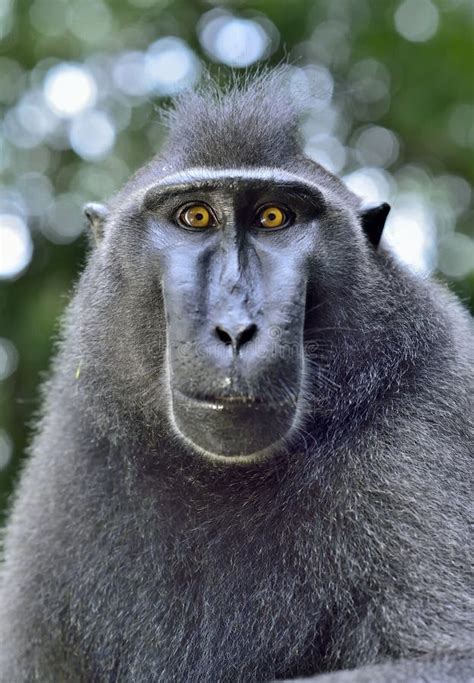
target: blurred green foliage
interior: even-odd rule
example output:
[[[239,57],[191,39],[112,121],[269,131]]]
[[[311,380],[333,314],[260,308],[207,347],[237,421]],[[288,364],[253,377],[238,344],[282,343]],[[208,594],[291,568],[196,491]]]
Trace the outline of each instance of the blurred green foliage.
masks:
[[[86,240],[78,234],[81,201],[106,199],[136,168],[159,149],[162,133],[155,107],[167,93],[159,78],[139,95],[129,93],[134,84],[119,85],[127,75],[116,69],[122,57],[133,52],[140,60],[154,42],[170,36],[180,38],[198,59],[225,79],[227,58],[210,33],[215,17],[231,15],[256,22],[270,36],[261,56],[273,63],[286,59],[302,68],[316,64],[320,76],[329,73],[335,94],[314,113],[312,146],[325,145],[326,154],[338,153],[341,160],[334,170],[348,176],[366,166],[377,167],[369,144],[373,133],[394,146],[373,177],[387,180],[387,188],[395,198],[409,189],[434,207],[432,221],[448,250],[439,263],[448,263],[443,276],[469,306],[474,304],[474,265],[458,267],[451,260],[472,254],[473,209],[470,191],[474,178],[474,110],[473,49],[474,7],[469,0],[418,0],[399,2],[371,0],[262,0],[217,3],[193,0],[16,0],[0,0],[0,97],[4,118],[0,128],[2,185],[7,191],[0,212],[14,213],[24,199],[23,217],[31,234],[34,248],[32,260],[24,270],[0,282],[0,337],[14,344],[19,359],[6,359],[12,366],[0,384],[0,507],[4,504],[14,482],[39,406],[38,386],[47,371],[60,316],[84,259]],[[108,150],[81,153],[81,141],[74,143],[69,121],[56,117],[42,138],[31,139],[34,116],[43,116],[45,78],[52,68],[64,62],[88,66],[99,90],[95,107],[106,115],[112,141]],[[36,93],[38,109],[20,109],[27,93]],[[75,228],[61,233],[61,219]],[[318,128],[318,111],[322,122],[332,118],[326,127]],[[0,251],[9,247],[0,234]],[[233,29],[251,30],[250,23]],[[37,183],[39,195],[30,195]],[[63,204],[55,203],[57,197],[64,197]],[[366,175],[352,177],[366,182]],[[219,6],[229,14],[219,15]]]

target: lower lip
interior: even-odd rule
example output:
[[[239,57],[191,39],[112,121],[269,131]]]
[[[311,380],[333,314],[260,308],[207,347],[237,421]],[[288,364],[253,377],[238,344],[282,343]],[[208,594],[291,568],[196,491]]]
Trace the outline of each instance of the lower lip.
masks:
[[[223,410],[227,408],[245,406],[250,407],[261,404],[263,402],[256,398],[244,397],[242,396],[213,398],[213,397],[198,398],[184,393],[175,388],[174,392],[187,401],[201,407],[206,407],[213,410]]]

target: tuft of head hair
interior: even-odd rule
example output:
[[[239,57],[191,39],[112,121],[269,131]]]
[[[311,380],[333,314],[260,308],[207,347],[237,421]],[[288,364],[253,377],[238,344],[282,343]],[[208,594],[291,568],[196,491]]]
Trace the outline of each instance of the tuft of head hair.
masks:
[[[307,108],[308,102],[303,93],[295,93],[291,67],[283,66],[275,69],[256,72],[246,72],[242,75],[233,75],[229,84],[223,89],[209,77],[196,91],[186,91],[175,100],[173,108],[165,113],[165,119],[169,129],[168,139],[164,152],[167,158],[172,158],[175,166],[203,166],[224,167],[245,165],[262,166],[282,165],[301,154],[299,127],[300,121]],[[187,143],[183,149],[183,139]]]
[[[347,188],[341,180],[304,153],[301,126],[303,120],[311,111],[314,94],[310,83],[295,67],[284,65],[276,68],[253,69],[242,72],[231,71],[229,80],[224,86],[207,74],[200,86],[194,90],[187,90],[175,98],[168,108],[161,108],[161,119],[168,129],[162,149],[146,165],[139,169],[122,189],[109,203],[110,208],[122,206],[137,190],[153,183],[158,178],[194,167],[237,169],[265,167],[285,169],[307,178],[336,194],[346,204],[357,210],[361,200]]]

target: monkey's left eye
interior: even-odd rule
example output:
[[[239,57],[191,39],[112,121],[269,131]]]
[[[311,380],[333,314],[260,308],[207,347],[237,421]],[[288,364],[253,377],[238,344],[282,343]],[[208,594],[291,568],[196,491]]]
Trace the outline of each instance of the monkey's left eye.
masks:
[[[178,212],[178,222],[185,227],[199,229],[207,228],[215,224],[215,220],[210,208],[202,204],[192,204],[185,207]]]
[[[261,209],[258,215],[258,223],[260,227],[267,229],[277,229],[286,226],[289,222],[289,217],[283,208],[276,206],[268,206]]]

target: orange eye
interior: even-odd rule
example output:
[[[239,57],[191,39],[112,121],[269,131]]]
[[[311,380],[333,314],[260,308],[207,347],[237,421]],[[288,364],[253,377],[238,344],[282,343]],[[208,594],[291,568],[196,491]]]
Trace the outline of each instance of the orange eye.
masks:
[[[200,204],[196,204],[186,207],[179,215],[180,222],[187,227],[197,228],[201,228],[201,229],[209,227],[212,223],[212,216],[210,210],[205,206]]]
[[[287,217],[284,211],[280,208],[276,206],[270,206],[261,210],[259,216],[259,221],[261,226],[268,229],[275,229],[280,227],[284,225],[287,221]]]

